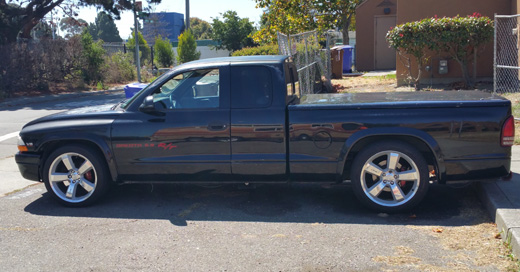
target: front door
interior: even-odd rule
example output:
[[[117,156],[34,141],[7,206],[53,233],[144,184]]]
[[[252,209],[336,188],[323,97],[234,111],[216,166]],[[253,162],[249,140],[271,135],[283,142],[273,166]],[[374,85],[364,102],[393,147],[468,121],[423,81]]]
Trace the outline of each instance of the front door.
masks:
[[[226,87],[228,79],[226,68],[221,68],[196,70],[183,73],[173,77],[153,92],[154,102],[159,110],[157,114],[149,114],[141,112],[128,112],[114,122],[112,134],[114,153],[120,176],[123,181],[220,181],[228,178],[231,172],[230,159],[230,119],[229,104],[221,93],[222,88]]]
[[[389,47],[389,44],[386,39],[386,35],[391,28],[396,26],[396,16],[376,16],[375,19],[375,70],[396,70],[396,52],[394,49]]]

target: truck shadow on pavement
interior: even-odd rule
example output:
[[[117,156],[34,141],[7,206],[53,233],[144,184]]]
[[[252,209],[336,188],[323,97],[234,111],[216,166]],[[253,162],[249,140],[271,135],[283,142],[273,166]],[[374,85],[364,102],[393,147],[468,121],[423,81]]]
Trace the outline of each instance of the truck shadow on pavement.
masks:
[[[294,223],[357,224],[461,226],[474,225],[491,221],[472,187],[460,188],[453,188],[437,185],[431,186],[427,196],[420,205],[410,212],[395,214],[378,213],[367,209],[355,198],[351,188],[347,185],[340,185],[327,188],[317,185],[306,184],[290,185],[264,185],[253,188],[246,188],[233,185],[227,185],[216,188],[205,188],[193,185],[167,184],[134,184],[115,187],[99,204],[82,208],[68,208],[57,204],[47,192],[24,208],[30,214],[46,216],[78,217],[169,220],[175,226],[187,226],[187,221],[281,222]]]

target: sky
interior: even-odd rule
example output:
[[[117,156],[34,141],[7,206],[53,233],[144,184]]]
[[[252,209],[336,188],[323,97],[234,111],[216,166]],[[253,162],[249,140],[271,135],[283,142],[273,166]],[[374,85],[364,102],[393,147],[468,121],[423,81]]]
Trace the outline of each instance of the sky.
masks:
[[[255,8],[256,4],[254,0],[190,0],[190,17],[197,17],[210,23],[212,22],[213,18],[222,18],[221,14],[229,10],[236,11],[240,18],[249,18],[250,21],[258,24],[263,10]],[[130,11],[126,11],[121,13],[121,20],[116,20],[115,23],[118,28],[120,36],[125,40],[130,36],[131,32],[130,28],[133,27],[133,13]],[[185,14],[185,0],[162,0],[162,3],[155,6],[155,12],[175,12]],[[98,11],[94,8],[82,8],[79,13],[78,17],[90,23],[94,21]],[[146,1],[143,1],[143,5],[146,7]]]

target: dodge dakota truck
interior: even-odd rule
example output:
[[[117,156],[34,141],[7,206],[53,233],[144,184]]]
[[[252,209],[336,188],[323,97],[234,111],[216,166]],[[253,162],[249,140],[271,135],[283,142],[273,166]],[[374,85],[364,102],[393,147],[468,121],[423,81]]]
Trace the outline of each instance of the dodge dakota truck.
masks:
[[[50,195],[63,205],[84,206],[98,201],[112,184],[152,182],[227,183],[349,182],[358,200],[372,209],[389,212],[398,212],[410,209],[419,203],[433,181],[441,184],[496,179],[510,174],[511,147],[514,140],[514,123],[510,101],[490,93],[471,91],[318,94],[301,95],[296,68],[288,56],[258,56],[207,59],[180,65],[158,78],[130,99],[115,105],[77,109],[48,116],[30,122],[21,130],[15,159],[23,176],[31,180],[43,181]]]

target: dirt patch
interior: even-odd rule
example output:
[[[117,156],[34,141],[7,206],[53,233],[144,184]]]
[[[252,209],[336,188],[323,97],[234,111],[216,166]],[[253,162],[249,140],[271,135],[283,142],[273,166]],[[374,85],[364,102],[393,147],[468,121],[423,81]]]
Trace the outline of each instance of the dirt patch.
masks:
[[[386,76],[368,76],[346,77],[342,79],[332,79],[332,84],[335,90],[339,92],[411,92],[415,91],[414,87],[406,86],[397,86],[396,75],[388,75]],[[427,84],[423,84],[420,91],[437,91],[456,90],[460,90],[460,83],[453,83],[453,84],[442,86],[428,86]],[[475,90],[479,90],[483,91],[492,92],[493,88],[492,84],[488,82],[480,82],[475,85]]]
[[[414,91],[413,87],[397,87],[396,82],[395,75],[388,75],[390,76],[370,77],[359,76],[355,77],[346,77],[342,79],[333,79],[332,82],[333,88],[338,92],[395,92]]]

